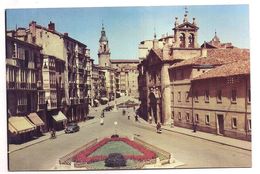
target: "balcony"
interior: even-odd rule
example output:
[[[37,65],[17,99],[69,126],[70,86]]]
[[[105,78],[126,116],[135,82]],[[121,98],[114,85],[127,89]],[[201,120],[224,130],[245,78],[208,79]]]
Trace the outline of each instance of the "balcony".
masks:
[[[16,89],[16,82],[7,82],[7,89]]]

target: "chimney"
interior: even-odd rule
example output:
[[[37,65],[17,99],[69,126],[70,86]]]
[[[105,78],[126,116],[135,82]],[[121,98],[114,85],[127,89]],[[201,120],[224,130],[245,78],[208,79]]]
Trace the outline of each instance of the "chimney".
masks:
[[[29,25],[29,29],[32,35],[32,37],[35,37],[36,35],[36,21],[32,21]]]
[[[68,36],[68,33],[66,32],[65,31],[64,36]]]
[[[52,23],[50,20],[50,23],[48,25],[48,29],[52,31],[55,31],[55,23]]]
[[[204,40],[204,44],[202,48],[201,49],[201,57],[207,57],[207,53],[206,42]]]

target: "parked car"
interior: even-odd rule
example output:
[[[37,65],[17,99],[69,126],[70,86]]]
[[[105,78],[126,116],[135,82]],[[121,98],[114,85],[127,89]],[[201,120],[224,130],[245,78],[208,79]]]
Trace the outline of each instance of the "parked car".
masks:
[[[113,109],[113,106],[108,106],[104,108],[104,111],[109,111]]]
[[[71,133],[76,132],[80,130],[80,127],[76,124],[78,123],[69,123],[66,128],[65,131],[65,133]]]

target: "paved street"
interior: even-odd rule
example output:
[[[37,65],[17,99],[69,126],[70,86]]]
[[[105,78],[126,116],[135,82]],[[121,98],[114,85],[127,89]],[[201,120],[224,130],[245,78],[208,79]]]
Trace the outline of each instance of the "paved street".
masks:
[[[89,123],[87,121],[81,124],[81,129],[79,132],[71,134],[61,134],[56,139],[43,141],[39,143],[23,148],[23,149],[10,152],[9,157],[9,170],[51,170],[59,158],[67,154],[97,137],[102,138],[110,135],[116,132],[122,136],[128,136],[130,137],[134,135],[149,143],[159,147],[173,154],[177,160],[186,164],[178,168],[190,168],[213,167],[251,167],[251,151],[241,149],[189,136],[165,130],[162,134],[157,134],[153,126],[134,121],[133,110],[131,107],[128,111],[132,115],[130,120],[127,119],[127,116],[123,116],[120,109],[116,112],[111,111],[105,113],[104,124],[102,127],[99,123],[99,118],[97,117]],[[92,109],[91,114],[96,115],[100,115],[101,108],[97,108],[96,111]],[[114,123],[116,120],[118,123],[115,129]],[[119,100],[127,100],[123,98]]]

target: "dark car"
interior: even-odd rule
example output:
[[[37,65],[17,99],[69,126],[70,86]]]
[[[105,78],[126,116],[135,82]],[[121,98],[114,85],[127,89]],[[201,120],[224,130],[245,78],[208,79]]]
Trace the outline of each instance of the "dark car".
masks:
[[[65,133],[71,133],[79,131],[80,127],[76,124],[78,123],[69,123],[66,128],[65,131]]]
[[[104,111],[111,111],[113,108],[113,106],[108,106],[104,108]]]

